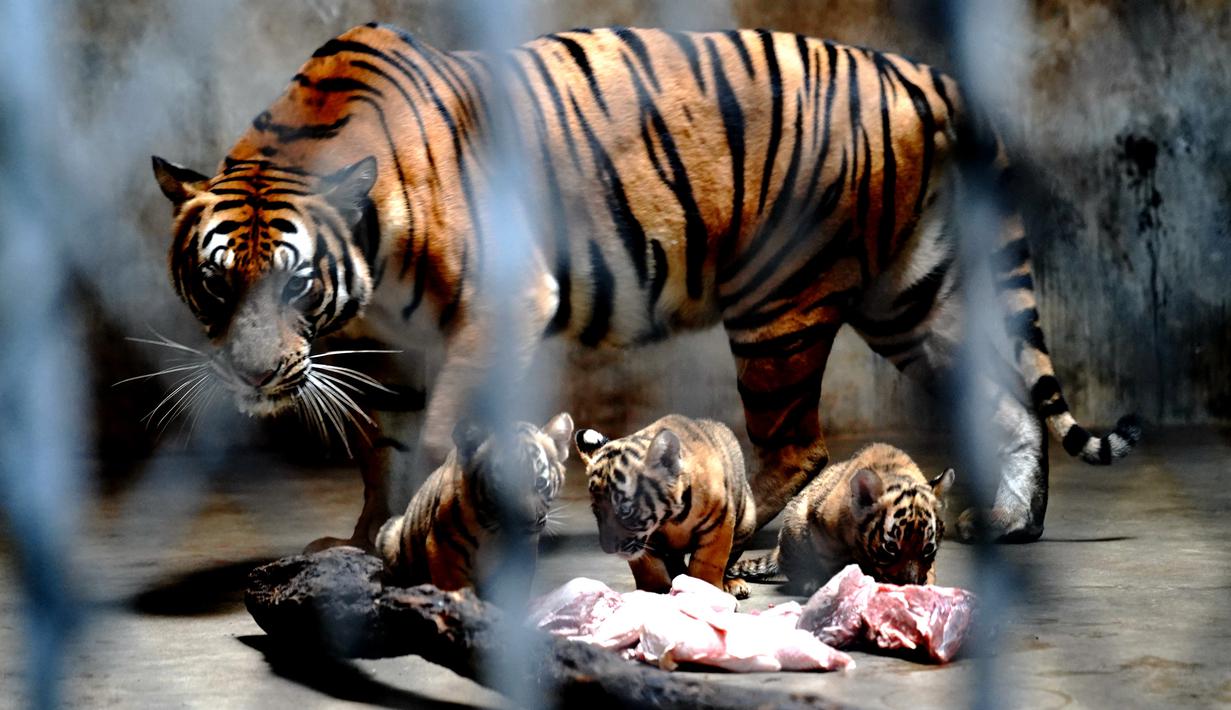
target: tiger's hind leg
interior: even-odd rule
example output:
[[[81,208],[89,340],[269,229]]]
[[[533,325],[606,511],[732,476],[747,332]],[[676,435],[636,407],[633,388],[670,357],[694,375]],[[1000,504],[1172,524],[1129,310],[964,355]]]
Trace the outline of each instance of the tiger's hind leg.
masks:
[[[786,503],[827,464],[829,455],[821,430],[819,411],[822,377],[834,338],[841,322],[835,308],[802,306],[792,310],[759,327],[739,328],[739,319],[730,319],[725,323],[736,364],[739,391],[744,409],[747,431],[760,467],[750,480],[756,508],[756,529],[762,527],[780,513]]]

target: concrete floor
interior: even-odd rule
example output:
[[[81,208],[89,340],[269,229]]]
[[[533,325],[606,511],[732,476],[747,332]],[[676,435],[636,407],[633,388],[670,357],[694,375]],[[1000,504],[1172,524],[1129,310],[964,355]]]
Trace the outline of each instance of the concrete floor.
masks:
[[[1231,432],[1207,431],[1155,432],[1130,459],[1112,468],[1092,468],[1053,453],[1052,495],[1045,536],[1038,544],[996,547],[1007,574],[996,577],[1017,599],[1001,613],[995,645],[942,667],[856,652],[857,669],[843,674],[705,674],[713,682],[805,691],[861,708],[962,707],[974,701],[974,682],[986,672],[995,674],[989,701],[993,707],[1204,707],[1231,703],[1231,523]],[[261,459],[230,461],[207,479],[189,474],[196,462],[171,456],[152,468],[137,487],[102,499],[87,522],[75,566],[79,591],[91,601],[87,623],[77,637],[64,678],[64,696],[73,707],[342,707],[363,704],[391,707],[484,707],[499,704],[499,695],[415,657],[355,662],[304,660],[273,649],[243,609],[241,591],[246,570],[258,562],[289,554],[317,535],[348,531],[358,500],[358,480],[350,471],[299,472]],[[626,565],[599,552],[581,481],[574,479],[565,530],[547,543],[536,584],[544,590],[578,575],[597,577],[620,589],[632,586]],[[0,563],[0,703],[22,706],[25,650],[13,565]],[[937,563],[940,583],[975,587],[974,549],[947,541]],[[750,608],[782,600],[773,585],[756,585]],[[934,446],[907,446],[927,468],[941,465]],[[861,441],[831,441],[834,456],[848,455]]]

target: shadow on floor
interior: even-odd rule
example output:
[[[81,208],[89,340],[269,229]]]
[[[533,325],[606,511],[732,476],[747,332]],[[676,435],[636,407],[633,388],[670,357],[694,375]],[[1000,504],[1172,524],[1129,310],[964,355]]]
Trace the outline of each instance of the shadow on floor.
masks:
[[[253,558],[176,575],[156,583],[132,597],[131,605],[138,613],[162,616],[195,616],[227,613],[242,607],[249,572],[256,567],[271,562],[272,558]]]
[[[318,653],[306,653],[281,645],[264,635],[237,636],[238,641],[262,653],[272,672],[276,675],[339,700],[369,704],[381,707],[403,709],[470,709],[474,706],[430,699],[407,689],[395,687],[374,678],[347,660],[334,658]]]

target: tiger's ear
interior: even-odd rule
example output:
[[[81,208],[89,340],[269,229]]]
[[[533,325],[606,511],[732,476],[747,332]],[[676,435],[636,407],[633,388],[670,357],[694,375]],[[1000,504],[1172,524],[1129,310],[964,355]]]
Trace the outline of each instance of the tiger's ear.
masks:
[[[355,227],[362,216],[369,198],[369,194],[377,179],[377,162],[374,156],[369,156],[334,173],[322,178],[319,185],[319,190],[323,198],[341,214],[350,229]]]
[[[562,412],[548,421],[543,430],[552,440],[555,446],[557,459],[561,462],[567,461],[569,451],[569,443],[572,437],[574,426],[571,416],[566,412]]]
[[[590,461],[593,454],[604,445],[609,442],[609,438],[594,429],[583,429],[577,431],[574,439],[580,458],[584,465],[589,466]]]
[[[474,420],[468,419],[461,419],[454,427],[452,438],[457,451],[459,463],[464,465],[468,463],[488,436],[488,432]]]
[[[652,468],[660,468],[666,471],[673,480],[678,475],[682,466],[681,453],[681,442],[677,435],[668,429],[664,429],[658,433],[652,441],[647,451],[645,461],[647,469]]]
[[[177,208],[189,199],[207,189],[209,177],[185,167],[167,161],[157,156],[151,156],[152,164],[155,177],[162,192],[173,204]]]
[[[955,479],[955,470],[949,467],[938,476],[928,481],[931,487],[934,495],[943,502],[943,497],[951,486]]]
[[[850,480],[850,486],[853,503],[858,512],[866,512],[879,498],[883,492],[883,484],[879,476],[871,470],[866,468],[858,471]]]

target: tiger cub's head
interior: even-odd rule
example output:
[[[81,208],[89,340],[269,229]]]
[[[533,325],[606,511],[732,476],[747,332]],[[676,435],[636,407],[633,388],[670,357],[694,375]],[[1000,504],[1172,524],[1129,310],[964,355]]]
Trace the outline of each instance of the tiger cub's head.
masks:
[[[930,480],[903,476],[883,477],[871,469],[862,468],[850,478],[850,495],[854,521],[860,533],[857,540],[859,561],[864,571],[880,581],[897,584],[922,584],[926,583],[942,538],[944,528],[940,513],[943,505],[943,497],[956,476],[952,467]]]
[[[302,401],[319,408],[321,400],[333,400],[338,371],[314,370],[308,355],[313,339],[340,328],[363,309],[373,289],[371,266],[379,240],[379,229],[369,193],[378,177],[376,159],[369,157],[329,175],[315,175],[298,168],[257,161],[228,159],[222,172],[211,178],[154,156],[152,165],[160,188],[173,204],[173,240],[170,251],[170,276],[178,294],[202,325],[216,350],[208,359],[212,373],[234,396],[239,410],[252,415],[271,415]]]
[[[527,422],[518,422],[509,429],[492,432],[472,422],[462,421],[454,428],[455,462],[460,469],[478,521],[489,530],[512,529],[531,534],[541,532],[548,523],[552,505],[564,486],[565,466],[574,425],[569,413],[559,413],[541,428]]]
[[[675,433],[665,428],[652,437],[640,433],[612,441],[594,429],[579,430],[574,440],[581,458],[586,467],[591,503],[598,524],[600,546],[605,553],[615,553],[625,559],[637,559],[648,549],[650,536],[667,520],[681,512],[683,503],[676,486],[682,469],[681,442]]]

